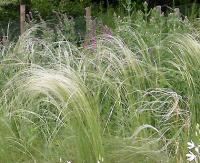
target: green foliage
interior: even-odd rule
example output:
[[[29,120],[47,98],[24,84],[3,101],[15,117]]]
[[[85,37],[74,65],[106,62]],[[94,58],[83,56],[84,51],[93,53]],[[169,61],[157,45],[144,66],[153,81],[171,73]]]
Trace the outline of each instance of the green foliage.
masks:
[[[0,7],[2,5],[6,5],[14,3],[18,3],[20,1],[18,0],[8,0],[10,1],[4,0],[0,0]]]
[[[54,1],[45,0],[39,1],[41,0],[35,0],[31,2],[31,5],[33,10],[37,10],[43,17],[49,15],[49,13],[50,13],[57,7],[53,5],[55,4],[51,3]]]
[[[2,23],[6,23],[4,22],[8,23],[10,19],[11,20],[14,20],[19,18],[19,15],[17,11],[18,11],[18,5],[15,3],[10,3],[12,4],[8,4],[1,6],[0,4],[0,19]]]
[[[157,9],[148,10],[145,2],[142,11],[128,10],[127,16],[122,17],[114,16],[114,28],[112,33],[95,37],[96,46],[92,48],[84,48],[80,46],[73,45],[74,39],[74,21],[57,12],[56,23],[45,22],[44,20],[30,28],[22,35],[16,43],[1,46],[1,81],[3,85],[1,90],[0,109],[0,160],[7,163],[36,162],[78,162],[99,163],[103,162],[114,163],[146,162],[151,163],[170,162],[186,162],[187,145],[188,139],[195,137],[195,127],[199,119],[199,95],[200,89],[199,85],[200,79],[199,71],[200,67],[200,46],[198,28],[198,23],[196,22],[196,29],[187,18],[182,18],[174,11],[168,15],[164,16]]]
[[[51,15],[51,14],[53,10],[64,13],[69,14],[67,15],[78,16],[83,15],[85,11],[85,7],[89,6],[91,3],[91,1],[89,0],[82,1],[78,0],[74,1],[66,0],[65,1],[61,0],[56,0],[51,1],[47,0],[39,1],[41,0],[34,0],[36,1],[32,1],[30,5],[32,9],[39,11],[41,13],[42,17],[47,17],[45,16]]]

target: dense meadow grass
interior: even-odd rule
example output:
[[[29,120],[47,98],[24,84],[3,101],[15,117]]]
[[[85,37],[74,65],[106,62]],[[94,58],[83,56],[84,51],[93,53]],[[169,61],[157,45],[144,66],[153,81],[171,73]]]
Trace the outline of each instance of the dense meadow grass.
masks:
[[[198,19],[191,23],[186,17],[178,15],[174,12],[164,16],[155,9],[148,12],[147,10],[135,12],[123,18],[114,15],[115,27],[109,34],[98,32],[85,46],[78,46],[70,41],[67,32],[63,32],[61,24],[57,30],[57,39],[54,33],[48,29],[44,21],[31,27],[17,40],[1,46],[0,57],[0,146],[0,163],[7,163],[127,163],[181,163],[188,162],[187,159],[192,162],[199,162],[199,152],[200,134],[199,130],[200,82],[200,55],[199,24]],[[67,27],[64,21],[63,26]]]

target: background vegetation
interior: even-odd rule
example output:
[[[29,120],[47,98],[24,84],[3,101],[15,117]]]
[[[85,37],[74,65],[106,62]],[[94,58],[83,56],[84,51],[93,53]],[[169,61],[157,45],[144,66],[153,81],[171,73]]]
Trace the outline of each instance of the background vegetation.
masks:
[[[122,8],[124,3],[125,5],[127,0],[116,0],[118,1],[110,0],[79,0],[73,0],[75,1],[67,0],[33,0],[35,1],[27,0],[8,0],[10,1],[4,0],[0,0],[0,20],[7,20],[11,19],[11,20],[15,19],[18,15],[18,7],[20,2],[26,4],[28,8],[27,10],[35,10],[40,12],[43,17],[45,17],[49,15],[51,15],[53,9],[54,10],[74,16],[79,16],[84,14],[84,8],[88,6],[92,6],[96,9],[94,11],[98,8],[103,10],[104,12],[108,9],[112,8],[116,9]],[[185,8],[190,8],[192,3],[196,3],[197,6],[197,4],[195,0],[165,0],[161,1],[155,0],[148,0],[147,3],[148,3],[150,8],[151,8],[157,5],[167,6],[171,7],[176,6],[185,6]],[[137,9],[141,9],[143,4],[144,0],[133,0],[130,2],[138,4],[137,5]]]

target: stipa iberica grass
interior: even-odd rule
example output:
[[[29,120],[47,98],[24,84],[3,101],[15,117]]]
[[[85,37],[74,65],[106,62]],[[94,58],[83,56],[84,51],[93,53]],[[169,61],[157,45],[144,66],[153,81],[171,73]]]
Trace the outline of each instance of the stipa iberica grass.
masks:
[[[28,141],[31,149],[33,143],[41,137],[44,144],[37,143],[43,148],[51,148],[52,144],[54,141],[58,142],[62,140],[68,140],[70,142],[68,147],[69,153],[74,152],[75,158],[70,158],[80,162],[84,160],[88,162],[97,162],[99,156],[103,155],[102,144],[98,111],[97,107],[85,89],[87,87],[82,87],[81,83],[75,74],[69,69],[62,68],[62,70],[55,71],[32,67],[31,69],[23,73],[18,80],[14,78],[14,82],[11,87],[6,90],[6,100],[5,109],[9,110],[10,122],[15,127],[13,131],[16,137],[24,143]],[[35,137],[29,142],[29,135],[33,132],[32,129],[34,129]],[[15,98],[8,99],[11,93],[15,94]],[[18,86],[16,89],[12,87],[16,84]],[[35,161],[39,159],[33,157]],[[57,144],[59,146],[64,144]],[[12,105],[7,105],[9,103]]]
[[[133,28],[131,22],[116,29],[112,36],[107,34],[97,37],[95,49],[86,49],[74,46],[69,41],[62,41],[52,42],[36,36],[37,26],[28,30],[13,47],[3,52],[1,71],[5,77],[4,81],[5,85],[1,91],[0,122],[0,161],[5,162],[53,162],[86,162],[90,163],[101,162],[118,162],[122,163],[139,162],[184,162],[187,158],[187,142],[194,134],[190,130],[190,126],[198,122],[199,90],[199,59],[200,45],[197,34],[189,32],[188,25],[184,26],[180,19],[171,15],[174,21],[170,22],[181,28],[185,28],[184,34],[174,28],[173,24],[169,25],[168,34],[160,29],[160,34],[156,36],[151,24],[147,21],[143,31],[139,28]],[[164,25],[155,27],[159,29]],[[150,35],[145,37],[145,32]]]
[[[151,125],[146,124],[138,126],[141,120],[137,120],[138,127],[134,123],[132,127],[133,120],[138,115],[121,115],[118,121],[115,113],[121,110],[114,110],[110,118],[114,117],[114,119],[108,121],[116,121],[116,127],[113,122],[109,122],[104,125],[101,121],[105,119],[100,116],[99,105],[84,85],[76,74],[71,70],[63,67],[57,70],[48,70],[38,67],[32,67],[18,76],[17,76],[9,83],[5,92],[5,103],[2,110],[3,117],[8,117],[7,121],[7,126],[11,126],[11,131],[12,135],[8,132],[9,138],[6,134],[1,138],[5,140],[2,145],[10,144],[7,150],[13,149],[13,158],[9,157],[10,161],[14,160],[17,153],[21,153],[21,159],[25,161],[31,160],[38,162],[42,162],[46,160],[52,162],[61,157],[66,160],[69,159],[76,162],[84,162],[85,160],[89,162],[98,162],[99,159],[108,162],[115,162],[118,160],[121,162],[128,162],[138,160],[143,160],[156,161],[162,160],[167,157],[166,148],[159,145],[161,143],[165,145],[165,138],[161,132]],[[159,153],[163,153],[161,157],[155,157]],[[1,160],[7,160],[3,155]],[[3,152],[8,152],[5,148]],[[104,132],[101,127],[105,128]]]

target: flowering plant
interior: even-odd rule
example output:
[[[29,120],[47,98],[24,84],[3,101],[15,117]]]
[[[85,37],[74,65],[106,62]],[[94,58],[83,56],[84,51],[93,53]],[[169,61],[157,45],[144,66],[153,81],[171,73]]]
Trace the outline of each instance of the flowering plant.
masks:
[[[187,143],[189,151],[189,152],[190,153],[186,154],[187,160],[191,162],[192,161],[196,162],[197,163],[200,161],[200,144],[196,144],[192,141],[191,141]],[[196,125],[196,130],[195,134],[198,138],[200,135],[200,131],[199,124]]]

